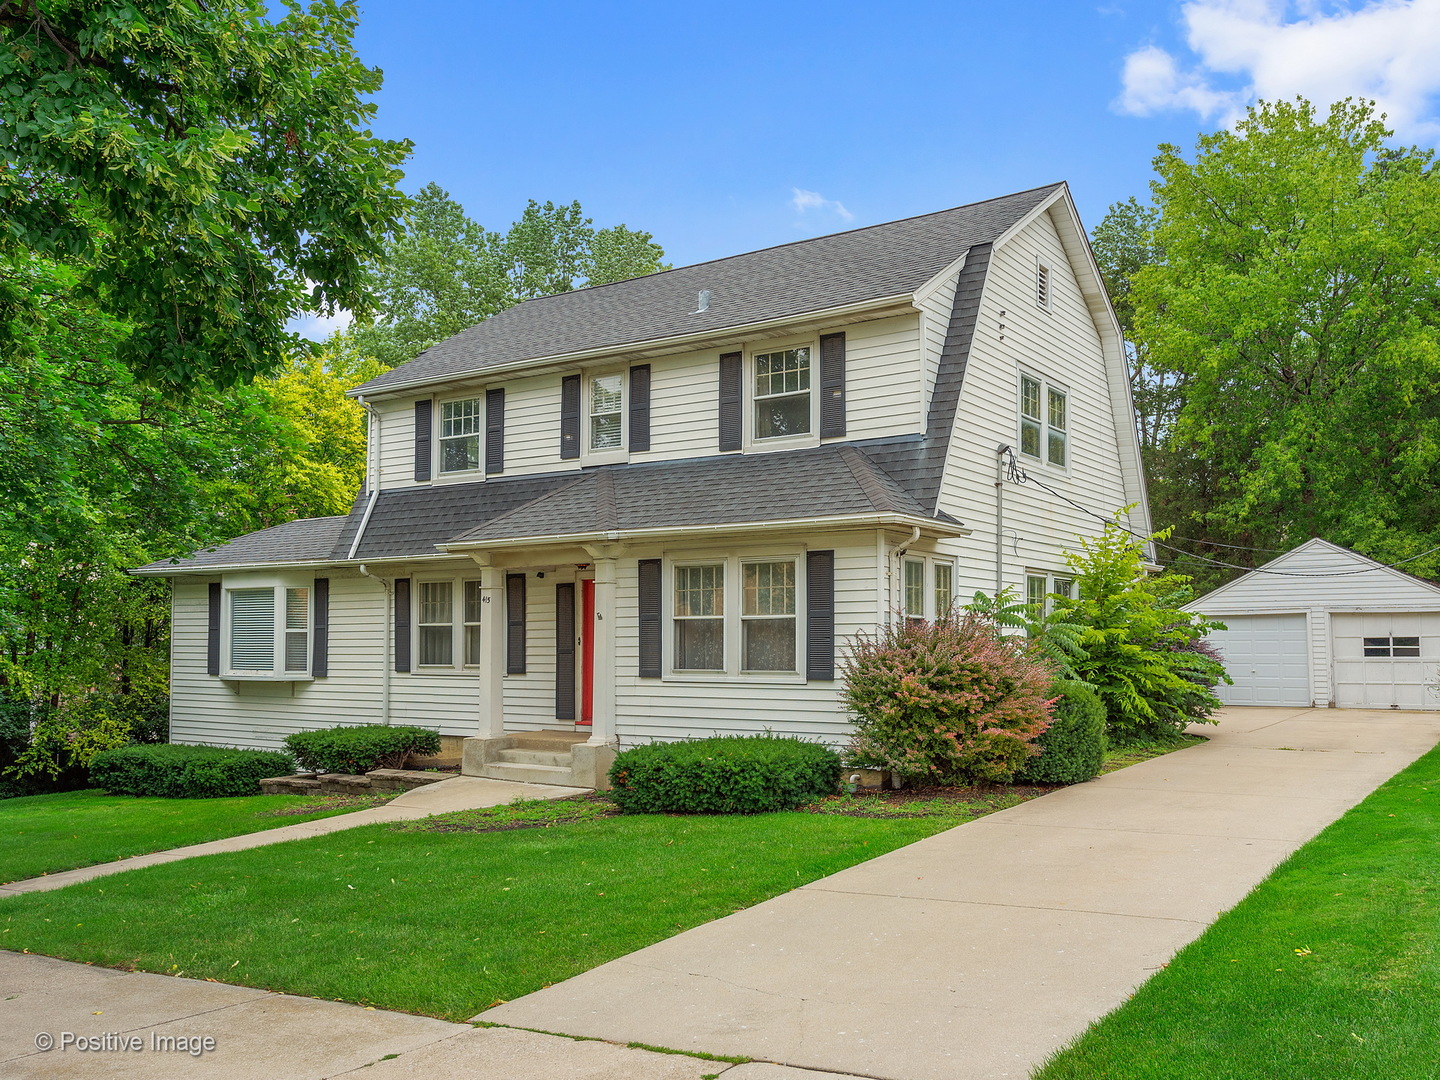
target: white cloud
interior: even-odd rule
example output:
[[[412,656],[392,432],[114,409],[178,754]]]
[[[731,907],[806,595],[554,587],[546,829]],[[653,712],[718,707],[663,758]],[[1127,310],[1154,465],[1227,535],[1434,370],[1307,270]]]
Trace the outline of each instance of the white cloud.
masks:
[[[286,329],[316,342],[321,342],[329,338],[333,333],[347,329],[352,321],[352,314],[348,311],[341,309],[333,315],[327,316],[315,313],[304,313],[293,318],[286,324]]]
[[[1207,119],[1218,116],[1230,123],[1255,99],[1273,100],[1303,95],[1321,108],[1346,97],[1373,98],[1402,138],[1440,137],[1440,0],[1374,0],[1359,3],[1336,0],[1191,0],[1181,5],[1181,18],[1192,63],[1187,67],[1170,52],[1151,44],[1126,56],[1122,92],[1115,105],[1121,111],[1140,116],[1173,109],[1190,110]]]
[[[803,215],[810,211],[828,212],[846,222],[853,221],[854,215],[840,201],[827,199],[817,192],[792,187],[791,207],[799,214]]]

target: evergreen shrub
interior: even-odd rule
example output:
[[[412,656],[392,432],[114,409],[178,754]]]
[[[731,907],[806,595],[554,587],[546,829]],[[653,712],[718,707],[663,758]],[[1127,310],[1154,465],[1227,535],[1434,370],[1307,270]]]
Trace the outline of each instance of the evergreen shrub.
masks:
[[[1058,680],[1051,686],[1049,694],[1057,699],[1053,707],[1051,724],[1035,742],[1041,753],[1023,764],[1015,777],[1018,782],[1043,784],[1076,784],[1092,779],[1099,774],[1106,751],[1106,713],[1103,701],[1093,688],[1081,682]]]
[[[436,755],[440,749],[440,737],[436,731],[408,726],[373,725],[354,725],[300,732],[287,736],[285,743],[301,770],[323,773],[363,774],[377,768],[403,768],[411,755]]]
[[[264,778],[286,775],[295,769],[291,756],[286,752],[170,744],[139,744],[103,751],[97,754],[90,763],[90,782],[110,794],[176,798],[213,798],[260,794],[259,781]]]
[[[625,813],[709,813],[742,814],[793,810],[801,804],[836,791],[841,766],[839,755],[828,747],[796,738],[767,736],[722,736],[683,742],[655,743],[634,747],[618,754],[609,773],[612,785],[611,796]]]

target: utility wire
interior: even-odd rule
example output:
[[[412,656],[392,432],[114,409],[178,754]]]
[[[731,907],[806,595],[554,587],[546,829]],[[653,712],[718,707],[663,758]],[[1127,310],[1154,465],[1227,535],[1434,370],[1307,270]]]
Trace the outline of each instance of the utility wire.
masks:
[[[1247,567],[1196,554],[1133,531],[1115,522],[1114,518],[1099,513],[1079,503],[1032,476],[1019,466],[1012,451],[1007,460],[1007,478],[1018,485],[1033,484],[1080,511],[1143,541],[1151,543],[1182,556],[1213,565],[1250,573],[1301,578],[1330,578],[1352,576],[1382,569],[1394,569],[1440,550],[1440,545],[1393,563],[1352,570],[1318,573],[1291,572]],[[1275,549],[1242,549],[1271,552]],[[1208,541],[1191,541],[1199,543],[1208,543]],[[1233,545],[1217,545],[1229,547]]]

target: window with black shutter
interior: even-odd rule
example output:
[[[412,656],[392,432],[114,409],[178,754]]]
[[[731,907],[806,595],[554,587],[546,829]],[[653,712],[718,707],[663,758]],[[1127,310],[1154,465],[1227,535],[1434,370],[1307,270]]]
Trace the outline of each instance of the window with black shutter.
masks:
[[[419,482],[429,482],[432,474],[432,418],[433,404],[430,399],[416,401],[414,407],[414,481]]]
[[[660,678],[662,673],[661,596],[661,559],[642,559],[638,561],[639,651],[638,674],[640,678]]]
[[[394,668],[395,672],[411,672],[411,581],[407,578],[399,578],[394,581]]]
[[[809,680],[829,681],[835,679],[835,634],[834,630],[835,576],[834,550],[807,552],[806,559],[806,676]]]
[[[328,676],[329,596],[329,578],[316,578],[313,582],[313,603],[312,622],[313,632],[311,644],[311,675],[318,678]]]
[[[207,662],[207,675],[218,676],[221,672],[222,585],[218,582],[209,583],[208,593]]]
[[[504,471],[505,401],[505,392],[503,388],[494,388],[486,391],[485,473],[496,474]]]
[[[644,452],[650,450],[650,407],[651,365],[635,365],[629,369],[628,448],[629,452]]]
[[[720,355],[719,363],[719,450],[723,452],[742,449],[743,385],[742,353],[734,352]]]
[[[846,336],[843,332],[821,336],[819,341],[821,398],[820,407],[820,434],[822,438],[842,437],[846,435]]]

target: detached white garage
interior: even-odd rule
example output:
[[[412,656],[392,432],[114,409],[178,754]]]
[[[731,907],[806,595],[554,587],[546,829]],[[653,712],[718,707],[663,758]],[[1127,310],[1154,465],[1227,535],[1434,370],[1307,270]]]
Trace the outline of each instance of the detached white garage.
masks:
[[[1193,602],[1188,608],[1225,622],[1227,630],[1214,632],[1209,639],[1223,655],[1234,686],[1217,688],[1221,699],[1232,705],[1320,706],[1440,710],[1440,692],[1435,684],[1440,667],[1440,587],[1380,564],[1357,553],[1316,538]]]

